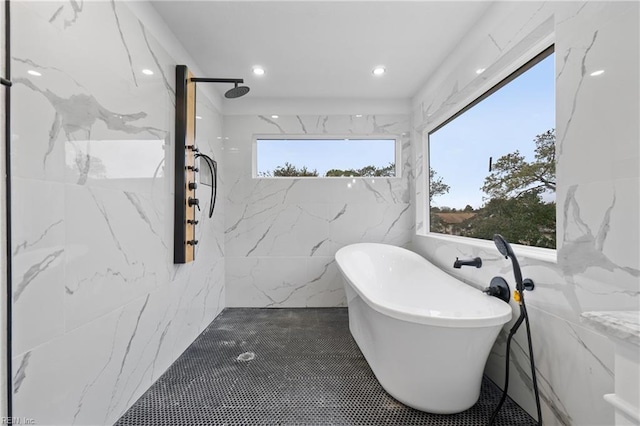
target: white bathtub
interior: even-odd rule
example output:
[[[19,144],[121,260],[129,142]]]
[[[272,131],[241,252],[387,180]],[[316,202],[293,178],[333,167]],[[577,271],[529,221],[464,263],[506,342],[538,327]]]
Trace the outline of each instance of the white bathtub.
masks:
[[[469,286],[449,275],[420,256],[406,249],[382,244],[362,243],[342,247],[336,254],[336,261],[343,275],[348,304],[350,331],[383,388],[397,400],[413,408],[434,413],[454,413],[463,411],[475,404],[479,396],[483,372],[488,356],[501,327],[511,319],[512,310],[509,304]]]

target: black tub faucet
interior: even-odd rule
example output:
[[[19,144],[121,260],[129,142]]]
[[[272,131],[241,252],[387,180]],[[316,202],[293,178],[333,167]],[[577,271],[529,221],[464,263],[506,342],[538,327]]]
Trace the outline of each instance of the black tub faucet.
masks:
[[[457,257],[456,259],[453,266],[454,268],[459,269],[463,266],[474,266],[479,269],[482,265],[482,261],[480,257],[476,257],[470,260],[459,260]]]

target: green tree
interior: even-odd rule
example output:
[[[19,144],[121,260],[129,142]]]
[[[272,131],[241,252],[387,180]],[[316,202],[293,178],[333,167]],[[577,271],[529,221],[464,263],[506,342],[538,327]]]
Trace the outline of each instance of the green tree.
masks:
[[[534,140],[535,146],[535,161],[527,162],[524,157],[517,151],[510,153],[499,158],[492,167],[490,175],[486,177],[482,190],[491,198],[514,198],[526,193],[540,194],[544,192],[555,192],[556,187],[555,136],[555,129],[551,129],[538,136]]]
[[[446,184],[440,176],[437,176],[437,172],[431,168],[429,170],[429,200],[430,204],[434,197],[448,193],[450,189],[450,186]]]
[[[556,191],[555,136],[555,129],[551,129],[535,137],[535,159],[529,162],[517,151],[502,156],[495,162],[490,173],[485,179],[482,189],[488,197],[485,204],[469,222],[468,227],[469,235],[476,238],[491,239],[495,233],[500,233],[511,242],[527,245],[550,248],[556,248],[556,220],[555,216],[556,206],[555,202],[543,202],[543,195],[552,193]]]
[[[324,177],[391,177],[395,176],[395,163],[390,163],[384,167],[379,167],[371,165],[358,169],[330,169],[325,173]],[[317,177],[319,175],[316,169],[310,170],[305,166],[299,168],[287,162],[282,166],[276,167],[273,172],[269,171],[263,172],[259,172],[257,176],[264,177],[283,177],[308,176]]]
[[[379,167],[371,165],[358,169],[348,169],[344,170],[340,169],[330,169],[325,174],[326,177],[391,177],[395,176],[395,163],[390,163],[385,167]]]
[[[495,233],[499,233],[512,243],[550,248],[555,248],[556,244],[555,228],[556,224],[555,215],[555,203],[543,203],[539,196],[533,192],[526,192],[515,198],[492,198],[480,209],[475,216],[467,221],[467,235],[477,238],[491,240]]]
[[[438,176],[436,171],[431,168],[429,170],[429,195],[430,215],[430,232],[445,233],[445,224],[437,213],[450,211],[450,207],[445,207],[439,208],[435,206],[431,206],[433,198],[448,193],[451,187],[443,181],[442,177]]]
[[[290,163],[286,161],[283,166],[279,166],[275,168],[273,172],[269,171],[257,173],[261,177],[298,177],[296,176],[305,177],[317,177],[318,173],[315,168],[312,172],[305,166],[298,168]]]

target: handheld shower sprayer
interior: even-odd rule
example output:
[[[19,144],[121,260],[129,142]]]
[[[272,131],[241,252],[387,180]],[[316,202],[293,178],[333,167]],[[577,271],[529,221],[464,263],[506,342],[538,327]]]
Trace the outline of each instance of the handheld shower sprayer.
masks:
[[[510,245],[503,236],[499,234],[495,234],[493,240],[499,252],[504,256],[511,259],[516,285],[516,291],[513,298],[518,302],[520,309],[520,315],[510,331],[507,339],[505,375],[505,383],[502,397],[491,417],[488,424],[493,425],[496,419],[497,415],[506,399],[509,381],[509,365],[510,345],[513,337],[520,326],[524,322],[526,326],[531,372],[537,411],[537,418],[538,425],[542,426],[542,418],[539,394],[536,377],[536,373],[530,328],[528,315],[524,299],[524,289],[531,290],[534,288],[532,280],[528,279],[523,280],[520,266],[513,250]],[[494,280],[504,280],[500,277],[495,277]]]
[[[516,283],[516,289],[522,293],[524,289],[523,280],[520,266],[516,256],[513,250],[510,245],[503,236],[499,234],[494,234],[493,240],[499,252],[506,258],[510,258],[512,263],[513,270]]]

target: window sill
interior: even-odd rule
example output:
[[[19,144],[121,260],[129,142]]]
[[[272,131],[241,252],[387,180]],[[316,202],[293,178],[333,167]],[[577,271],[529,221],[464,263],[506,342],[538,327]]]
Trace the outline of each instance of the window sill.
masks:
[[[527,246],[516,244],[511,244],[514,251],[517,256],[536,260],[552,264],[557,264],[557,250],[544,248]],[[424,234],[417,234],[415,236],[465,245],[482,249],[496,250],[495,244],[491,241],[459,236],[446,235],[429,232]]]

